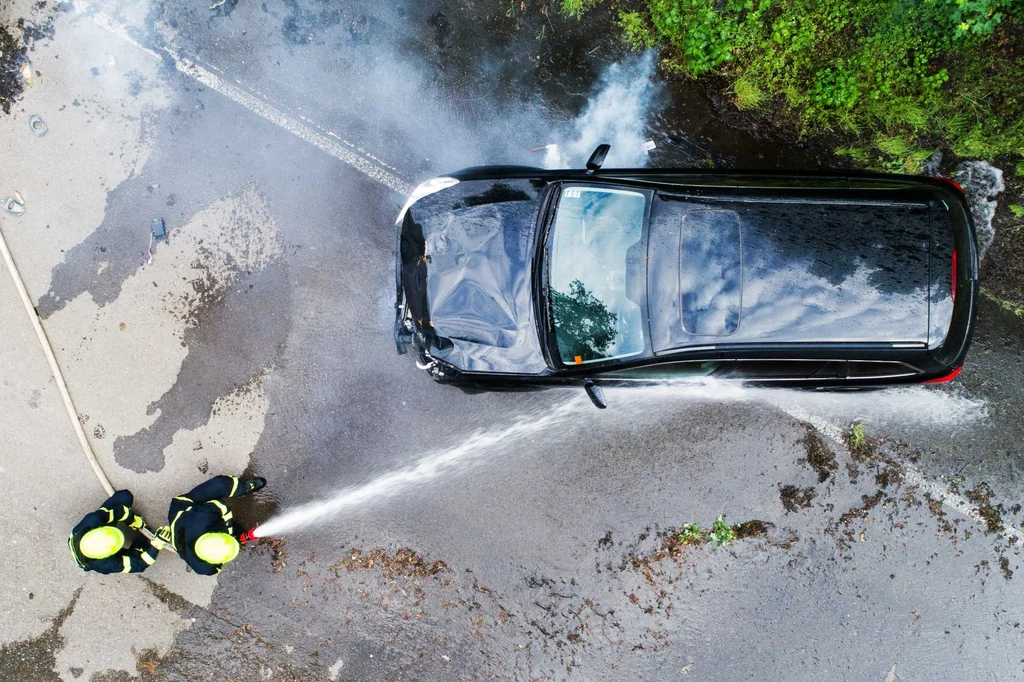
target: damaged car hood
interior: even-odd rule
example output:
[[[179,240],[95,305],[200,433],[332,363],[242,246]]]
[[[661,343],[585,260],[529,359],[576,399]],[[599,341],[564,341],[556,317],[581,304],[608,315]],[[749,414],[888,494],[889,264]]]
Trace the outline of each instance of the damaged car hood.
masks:
[[[430,342],[430,354],[468,372],[539,374],[548,369],[541,348],[534,312],[532,278],[535,227],[543,182],[530,180],[467,181],[416,202],[404,216],[400,241],[401,280],[414,324]]]

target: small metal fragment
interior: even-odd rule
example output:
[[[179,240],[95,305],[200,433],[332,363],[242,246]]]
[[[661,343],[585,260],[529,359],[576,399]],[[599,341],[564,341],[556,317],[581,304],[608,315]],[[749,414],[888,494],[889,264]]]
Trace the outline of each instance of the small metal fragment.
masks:
[[[14,216],[22,216],[25,212],[25,207],[14,198],[9,196],[2,204],[2,208],[8,213]]]
[[[35,135],[40,137],[44,135],[48,132],[48,126],[38,115],[34,114],[29,117],[28,122],[31,130]]]
[[[167,233],[164,218],[154,218],[151,223],[151,230],[153,241],[167,241]]]

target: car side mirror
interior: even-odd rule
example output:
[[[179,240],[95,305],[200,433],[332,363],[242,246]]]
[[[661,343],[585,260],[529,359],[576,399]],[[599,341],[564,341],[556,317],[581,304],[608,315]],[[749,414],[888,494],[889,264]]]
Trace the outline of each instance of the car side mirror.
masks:
[[[589,172],[593,172],[599,170],[603,165],[611,148],[609,144],[600,144],[595,150],[588,161],[586,167]]]
[[[584,388],[588,396],[595,406],[601,409],[606,409],[607,405],[605,401],[603,389],[590,379],[586,379],[584,382]]]

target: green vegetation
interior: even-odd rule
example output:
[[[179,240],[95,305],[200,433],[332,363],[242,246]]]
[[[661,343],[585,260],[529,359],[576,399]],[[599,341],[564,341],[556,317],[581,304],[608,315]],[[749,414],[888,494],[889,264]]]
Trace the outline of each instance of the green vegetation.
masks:
[[[615,326],[617,315],[609,311],[607,306],[586,289],[580,280],[573,280],[570,284],[570,291],[566,293],[551,289],[551,300],[552,316],[556,331],[557,341],[561,357],[566,362],[572,362],[577,357],[584,361],[603,358],[618,334]]]
[[[1004,155],[1024,155],[1024,53],[1018,47],[1024,35],[1024,2],[1011,0],[697,0],[634,0],[632,9],[619,11],[619,22],[626,40],[634,47],[664,46],[664,65],[695,78],[711,73],[729,78],[739,109],[763,109],[792,122],[805,134],[840,133],[853,143],[839,151],[859,164],[896,172],[920,172],[935,149],[947,148],[959,156],[991,158]],[[562,0],[564,12],[577,16],[600,0]]]
[[[861,450],[867,446],[866,430],[863,423],[857,423],[853,425],[848,440],[850,447],[856,450]]]
[[[684,526],[683,531],[679,534],[678,539],[679,543],[685,545],[697,545],[703,543],[705,540],[705,534],[699,527],[697,524],[692,523]]]
[[[712,529],[708,536],[710,540],[714,542],[719,547],[730,544],[736,537],[735,531],[725,522],[723,514],[719,516],[713,524]]]
[[[1013,204],[1009,206],[1009,209],[1014,216],[1018,218],[1024,218],[1024,205],[1020,204]]]
[[[601,0],[561,0],[562,10],[567,15],[578,18],[591,7],[597,4]]]

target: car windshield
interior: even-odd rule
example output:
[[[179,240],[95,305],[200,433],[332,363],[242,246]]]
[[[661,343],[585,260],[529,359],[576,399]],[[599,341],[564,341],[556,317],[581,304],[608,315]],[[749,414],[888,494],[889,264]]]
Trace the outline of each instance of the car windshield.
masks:
[[[646,287],[643,278],[643,245],[642,240],[646,203],[646,196],[639,192],[607,188],[571,186],[562,191],[552,230],[549,279],[550,310],[560,358],[565,365],[578,365],[641,354],[645,347],[642,307]]]

